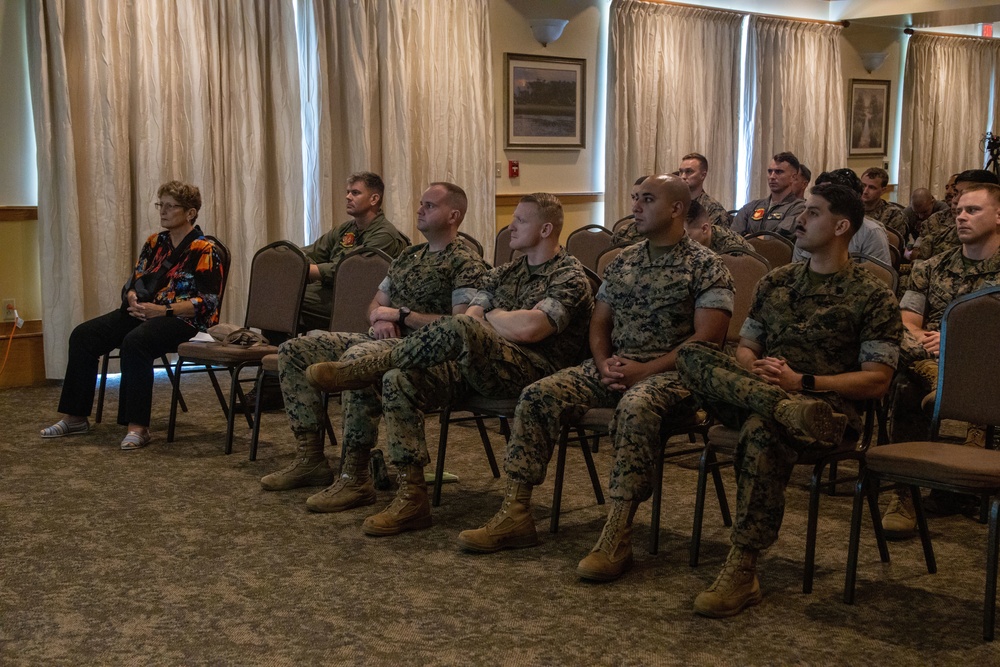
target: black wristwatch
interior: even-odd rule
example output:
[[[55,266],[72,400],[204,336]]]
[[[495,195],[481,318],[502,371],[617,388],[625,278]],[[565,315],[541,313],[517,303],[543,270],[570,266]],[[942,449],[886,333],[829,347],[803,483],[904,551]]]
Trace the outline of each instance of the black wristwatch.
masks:
[[[804,390],[815,391],[815,376],[808,374],[804,374],[801,381],[802,387]]]
[[[167,304],[166,307],[165,316],[168,317],[174,317],[174,313],[173,311],[172,304]]]
[[[398,310],[398,316],[397,323],[405,326],[405,321],[407,317],[411,314],[411,310],[406,307],[400,307]]]

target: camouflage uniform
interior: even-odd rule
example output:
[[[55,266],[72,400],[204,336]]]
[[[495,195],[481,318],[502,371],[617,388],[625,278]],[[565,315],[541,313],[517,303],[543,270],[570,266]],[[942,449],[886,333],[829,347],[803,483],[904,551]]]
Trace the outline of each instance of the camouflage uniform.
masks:
[[[734,219],[731,228],[734,232],[744,236],[750,235],[762,231],[773,231],[794,240],[794,221],[804,209],[805,203],[803,199],[799,199],[792,193],[779,202],[773,202],[769,197],[750,202],[740,209]]]
[[[440,252],[432,252],[427,244],[409,247],[390,266],[387,275],[378,289],[386,294],[392,307],[406,306],[417,312],[427,314],[451,314],[453,307],[469,303],[476,292],[476,286],[487,267],[480,257],[469,249],[461,240],[456,239]],[[296,434],[320,432],[323,422],[323,406],[319,392],[309,386],[305,378],[305,371],[311,364],[339,359],[353,344],[368,343],[380,349],[398,344],[401,339],[374,341],[368,334],[324,332],[318,335],[292,339],[279,346],[279,377],[287,413],[292,431]],[[375,390],[344,391],[345,443],[372,446],[376,439],[380,405]],[[404,328],[403,335],[412,333],[412,329]],[[350,415],[363,415],[355,419]]]
[[[613,233],[612,242],[612,246],[625,245],[632,245],[640,242],[646,239],[636,229],[634,220],[631,220]]]
[[[650,477],[658,447],[661,419],[687,419],[696,409],[690,393],[678,382],[676,371],[656,374],[638,382],[623,393],[606,387],[592,358],[580,366],[563,370],[526,387],[518,401],[504,468],[510,479],[535,485],[542,483],[565,415],[580,415],[588,408],[617,408],[610,426],[615,452],[609,488],[612,499],[644,501],[651,493]],[[694,316],[696,308],[715,308],[733,312],[733,285],[728,271],[715,254],[685,236],[671,251],[651,262],[647,241],[627,248],[608,266],[597,299],[608,304],[613,312],[611,343],[614,354],[647,363],[670,352],[694,333]]]
[[[391,257],[396,258],[407,245],[407,241],[391,222],[380,213],[363,231],[358,231],[357,223],[353,220],[343,223],[302,250],[310,261],[319,267],[320,279],[307,285],[302,304],[300,318],[304,329],[325,329],[329,327],[334,279],[337,266],[346,254],[361,247],[372,248],[384,251]]]
[[[963,257],[962,248],[958,247],[937,255],[928,260],[915,263],[911,275],[910,285],[900,301],[900,308],[923,316],[923,330],[939,332],[944,312],[949,304],[958,298],[983,288],[1000,284],[1000,252],[980,262],[970,262]],[[938,360],[925,350],[910,332],[905,331],[901,346],[901,368],[910,387],[898,386],[893,398],[891,439],[896,442],[927,439],[930,421],[921,408],[921,401],[926,394],[936,389],[938,365],[925,362]]]
[[[556,332],[536,344],[519,344],[504,339],[489,325],[465,315],[442,318],[408,337],[392,349],[390,356],[392,367],[382,379],[382,405],[386,426],[390,458],[396,466],[427,465],[429,460],[425,442],[423,411],[437,408],[473,391],[489,397],[515,397],[527,385],[579,360],[584,354],[593,302],[589,282],[579,261],[561,249],[555,257],[538,267],[529,267],[526,256],[489,271],[480,283],[480,289],[470,304],[489,310],[541,310],[556,328]],[[366,343],[345,353],[344,360],[362,356],[368,348]]]
[[[884,200],[879,199],[873,210],[864,212],[866,216],[878,221],[886,227],[896,232],[900,235],[904,242],[907,240],[909,233],[906,220],[903,213],[903,209]]]
[[[927,259],[954,245],[948,247],[949,230],[953,230],[956,226],[956,221],[950,209],[933,214],[920,225],[919,232],[913,246],[912,261]]]
[[[760,345],[764,356],[784,358],[794,371],[818,375],[832,375],[861,370],[861,363],[874,362],[895,367],[898,359],[898,342],[903,329],[894,295],[872,274],[852,262],[838,273],[815,286],[808,275],[808,263],[793,263],[770,272],[758,285],[749,314],[741,330],[741,337]],[[735,459],[738,486],[737,507],[732,534],[734,546],[763,550],[776,540],[784,512],[784,490],[800,451],[813,443],[790,435],[772,417],[775,406],[790,394],[744,369],[733,358],[705,344],[689,344],[679,350],[678,363],[681,379],[710,411],[728,426],[741,429]],[[859,405],[833,392],[810,392],[810,397],[828,402],[835,411],[847,414],[851,431],[861,432]]]
[[[703,191],[695,200],[706,210],[713,225],[722,227],[729,229],[733,220],[728,211],[720,203]]]
[[[711,250],[719,254],[731,252],[748,251],[753,251],[753,247],[741,236],[728,228],[713,224],[712,227],[712,240],[708,247]]]

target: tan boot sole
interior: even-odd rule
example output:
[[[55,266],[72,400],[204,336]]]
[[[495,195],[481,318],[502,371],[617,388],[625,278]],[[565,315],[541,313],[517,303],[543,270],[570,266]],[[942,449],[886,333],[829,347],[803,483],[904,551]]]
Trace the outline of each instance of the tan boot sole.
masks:
[[[494,553],[502,550],[511,549],[528,548],[536,546],[539,544],[537,534],[529,535],[517,536],[502,540],[495,545],[484,545],[480,543],[468,541],[462,537],[464,533],[460,533],[458,537],[458,541],[461,548],[467,551],[477,553]]]
[[[348,390],[362,389],[373,385],[375,381],[355,380],[347,380],[342,378],[339,372],[339,362],[323,362],[308,366],[305,375],[308,384],[315,389],[328,393],[336,393]]]
[[[313,512],[320,513],[336,513],[360,507],[374,505],[377,500],[377,496],[374,492],[369,495],[360,495],[350,502],[339,505],[325,505],[320,502],[311,502],[313,497],[306,500],[307,509]]]
[[[634,561],[632,554],[629,554],[627,558],[622,562],[619,572],[609,572],[605,571],[591,570],[580,565],[577,568],[577,574],[580,578],[591,581],[606,582],[613,581],[619,578],[633,567]]]
[[[759,588],[753,592],[737,607],[731,609],[721,610],[713,609],[709,608],[705,609],[699,607],[696,599],[694,607],[695,613],[704,617],[713,618],[728,618],[739,614],[747,608],[758,605],[762,601],[763,595]]]

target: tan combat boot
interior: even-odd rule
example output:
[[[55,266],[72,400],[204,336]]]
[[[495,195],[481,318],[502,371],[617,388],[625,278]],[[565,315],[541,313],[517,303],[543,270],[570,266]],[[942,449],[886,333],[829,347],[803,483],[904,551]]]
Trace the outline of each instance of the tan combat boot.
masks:
[[[789,430],[793,435],[810,439],[827,446],[835,446],[841,443],[847,424],[847,415],[834,413],[830,405],[820,400],[795,397],[779,401],[774,410],[773,416],[775,420]]]
[[[398,534],[403,532],[428,528],[433,524],[425,479],[422,466],[410,465],[400,469],[397,476],[399,487],[396,496],[387,508],[381,512],[365,519],[362,526],[362,532],[367,535],[376,536],[385,536]]]
[[[638,505],[638,501],[620,500],[613,500],[607,521],[596,545],[590,553],[578,563],[577,574],[583,579],[597,581],[610,581],[618,578],[633,565],[633,557],[631,540],[632,532],[632,521]]]
[[[324,486],[330,484],[333,480],[334,474],[325,457],[320,433],[306,433],[295,435],[298,442],[296,457],[288,466],[261,479],[261,485],[264,490],[273,491],[288,490],[301,487],[318,486]]]
[[[915,362],[911,365],[911,369],[914,375],[918,377],[926,390],[936,391],[939,369],[937,360],[931,360],[923,359]]]
[[[343,361],[323,362],[310,365],[306,370],[306,379],[313,388],[329,393],[334,393],[347,390],[364,388],[370,386],[379,380],[384,373],[392,367],[388,351],[366,355],[358,358]]]
[[[697,596],[694,603],[694,611],[700,615],[713,618],[722,618],[737,615],[745,608],[761,603],[762,595],[756,574],[757,550],[733,546],[722,570],[716,580],[708,589]]]
[[[345,457],[340,475],[332,485],[307,499],[306,504],[308,509],[315,512],[330,513],[374,504],[376,500],[376,492],[369,471],[370,450],[365,449],[364,451],[352,452]]]
[[[905,489],[897,489],[893,494],[887,507],[882,517],[882,527],[886,538],[893,539],[903,539],[911,537],[916,531],[917,526],[913,501],[910,492]]]
[[[505,549],[530,547],[539,544],[534,521],[530,510],[531,485],[517,482],[508,478],[504,499],[500,510],[481,528],[461,532],[457,538],[462,549],[482,553],[490,553]]]

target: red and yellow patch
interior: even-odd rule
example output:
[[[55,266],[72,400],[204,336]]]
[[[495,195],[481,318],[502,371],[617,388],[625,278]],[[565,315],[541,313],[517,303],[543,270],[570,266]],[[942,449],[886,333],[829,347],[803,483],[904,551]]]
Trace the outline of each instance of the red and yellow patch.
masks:
[[[753,214],[752,219],[756,221],[762,220],[766,212],[765,208],[759,208],[754,210]]]
[[[352,232],[347,232],[342,238],[340,242],[341,246],[345,248],[349,248],[354,247],[355,243],[355,234]]]

